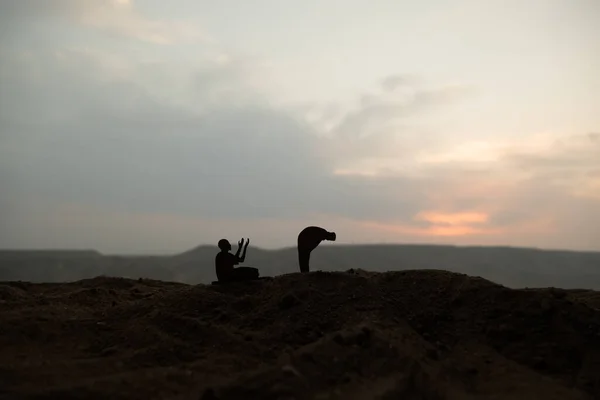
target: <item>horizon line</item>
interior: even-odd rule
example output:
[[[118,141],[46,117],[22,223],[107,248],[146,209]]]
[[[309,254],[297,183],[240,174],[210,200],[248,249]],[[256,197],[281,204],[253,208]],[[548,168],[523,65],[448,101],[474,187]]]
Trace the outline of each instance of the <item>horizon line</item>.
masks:
[[[561,248],[550,248],[530,246],[518,246],[502,244],[492,245],[464,244],[466,245],[450,244],[420,243],[396,243],[383,242],[379,243],[342,243],[338,244],[328,243],[322,243],[320,247],[407,247],[447,247],[467,249],[470,248],[497,248],[529,250],[552,252],[596,253],[600,253],[600,250],[581,250]],[[213,247],[217,250],[217,246],[213,244],[201,244],[183,251],[154,253],[144,252],[103,252],[93,248],[0,248],[0,253],[9,252],[18,252],[22,253],[29,252],[45,252],[52,253],[67,252],[88,253],[92,252],[102,256],[115,257],[171,257],[180,255],[191,252],[200,248]],[[257,246],[249,246],[249,248],[266,252],[275,252],[296,249],[296,246],[285,246],[274,248],[265,248]]]

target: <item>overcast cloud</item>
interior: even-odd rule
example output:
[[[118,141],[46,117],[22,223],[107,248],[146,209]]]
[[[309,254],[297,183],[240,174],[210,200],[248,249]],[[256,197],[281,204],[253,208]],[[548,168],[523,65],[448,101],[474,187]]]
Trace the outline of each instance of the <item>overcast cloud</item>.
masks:
[[[571,61],[556,65],[546,64],[545,82],[527,65],[547,62],[546,43],[557,39],[540,27],[515,26],[541,40],[529,57],[484,49],[491,57],[522,64],[521,77],[477,59],[479,50],[466,42],[449,46],[444,36],[416,38],[405,48],[406,70],[386,60],[397,49],[383,19],[381,31],[368,32],[379,51],[356,41],[356,61],[335,62],[330,45],[308,35],[301,43],[294,33],[273,30],[272,35],[286,35],[299,52],[291,56],[270,37],[261,38],[262,22],[284,16],[267,1],[258,2],[256,13],[247,15],[248,23],[256,24],[256,37],[236,37],[238,27],[212,26],[207,15],[223,18],[219,7],[181,0],[186,16],[170,14],[155,1],[29,1],[0,3],[2,33],[0,55],[0,248],[94,248],[107,253],[178,252],[199,244],[250,236],[257,247],[294,246],[296,234],[306,225],[319,224],[337,232],[341,243],[406,242],[507,245],[600,250],[600,80],[585,66],[600,61],[589,49],[599,42],[590,36],[599,29],[575,7],[585,7],[600,17],[594,2],[574,2],[565,20],[580,34],[577,52],[570,43],[554,44]],[[432,2],[415,8],[404,2],[386,6],[401,19],[405,10],[423,24],[438,23],[444,2]],[[380,5],[354,1],[344,17],[357,22],[361,9],[377,20]],[[562,6],[552,2],[527,6],[543,11],[549,25]],[[304,26],[324,30],[332,15],[313,20],[299,10]],[[475,19],[496,10],[463,0],[460,7],[471,8]],[[441,27],[455,33],[464,14],[452,12]],[[502,43],[495,28],[482,28],[481,44],[487,39]],[[433,70],[429,61],[437,53],[437,63],[447,62],[447,69]],[[312,67],[299,74],[297,67],[310,57]],[[346,43],[339,43],[339,58],[348,55]],[[544,82],[555,96],[546,101]],[[356,66],[368,58],[374,66]],[[254,50],[260,38],[265,50]],[[489,80],[490,68],[499,75]]]

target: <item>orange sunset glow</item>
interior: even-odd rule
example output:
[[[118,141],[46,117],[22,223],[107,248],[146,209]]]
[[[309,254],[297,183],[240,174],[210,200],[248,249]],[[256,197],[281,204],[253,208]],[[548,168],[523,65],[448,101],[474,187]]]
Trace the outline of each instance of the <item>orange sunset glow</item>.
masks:
[[[415,216],[415,220],[420,220],[429,222],[435,225],[453,225],[451,226],[470,224],[484,223],[488,221],[488,215],[484,213],[476,212],[447,213],[431,211],[427,211],[419,213]]]
[[[486,227],[482,227],[488,220],[488,215],[480,212],[470,212],[448,213],[432,211],[425,211],[417,214],[413,219],[415,221],[424,221],[430,223],[430,226],[424,227],[408,224],[389,224],[374,222],[365,223],[366,227],[401,234],[405,234],[428,237],[444,236],[444,237],[497,234],[502,232],[500,228]]]

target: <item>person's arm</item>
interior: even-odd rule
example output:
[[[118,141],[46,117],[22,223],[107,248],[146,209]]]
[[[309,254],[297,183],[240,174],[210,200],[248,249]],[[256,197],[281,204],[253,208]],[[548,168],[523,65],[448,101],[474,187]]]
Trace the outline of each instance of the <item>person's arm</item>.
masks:
[[[240,258],[240,254],[244,243],[244,239],[242,238],[238,243],[238,247],[237,251],[235,255],[235,258],[238,259]]]
[[[244,247],[243,252],[240,258],[239,257],[240,262],[244,262],[248,245],[249,245],[249,240],[248,238]]]

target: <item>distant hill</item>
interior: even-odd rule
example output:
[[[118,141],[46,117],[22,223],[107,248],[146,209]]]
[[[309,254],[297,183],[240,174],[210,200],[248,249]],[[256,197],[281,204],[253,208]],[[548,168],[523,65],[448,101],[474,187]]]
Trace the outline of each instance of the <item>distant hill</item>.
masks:
[[[0,250],[0,256],[3,259],[20,259],[49,258],[58,259],[81,258],[93,258],[102,256],[102,254],[95,250]]]
[[[506,286],[515,288],[530,287],[548,287],[579,288],[600,290],[600,252],[582,252],[503,247],[467,247],[424,245],[322,245],[313,252],[311,259],[311,270],[340,271],[351,269],[363,269],[380,272],[411,269],[440,269],[482,277]],[[92,250],[82,251],[59,250],[25,251],[10,250],[0,251],[0,281],[63,282],[90,278],[102,275],[137,279],[138,277],[192,284],[209,282],[215,279],[214,270],[214,257],[218,251],[215,247],[205,245],[179,254],[162,256],[128,256],[104,255]],[[275,276],[298,271],[296,248],[271,250],[249,247],[246,265],[259,267],[262,276]]]

